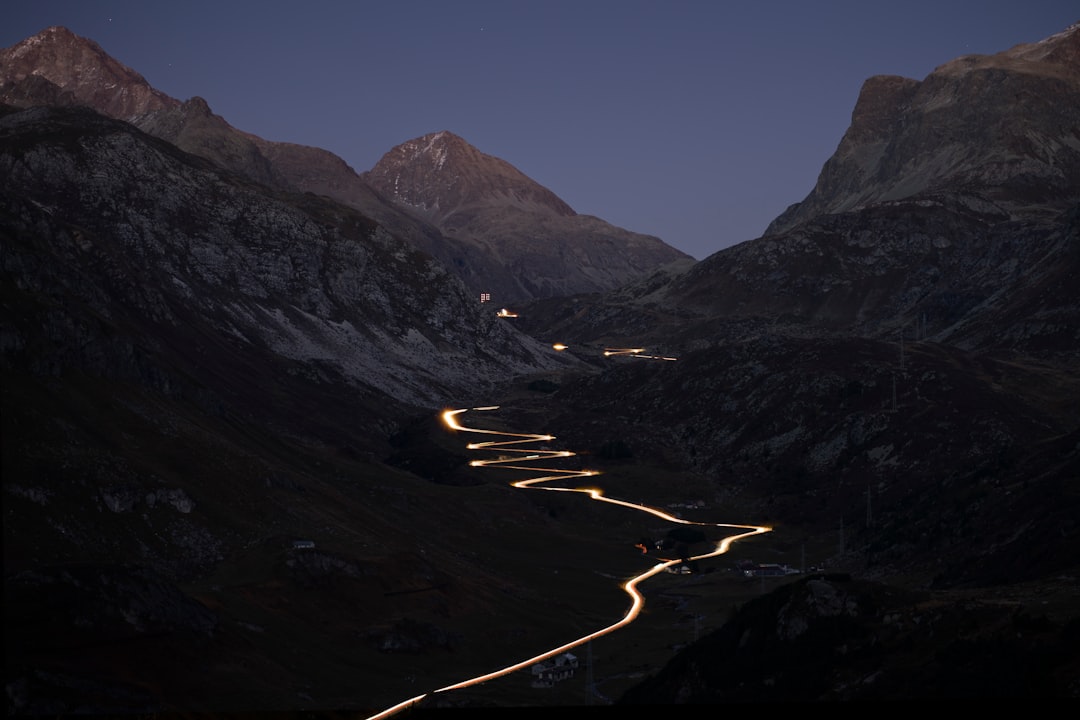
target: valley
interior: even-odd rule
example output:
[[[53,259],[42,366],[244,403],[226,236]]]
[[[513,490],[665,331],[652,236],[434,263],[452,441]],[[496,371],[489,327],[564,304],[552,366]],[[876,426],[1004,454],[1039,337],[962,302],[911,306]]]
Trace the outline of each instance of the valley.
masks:
[[[593,575],[626,592],[624,613],[588,630],[585,635],[472,680],[463,680],[375,716],[386,717],[406,710],[414,701],[417,708],[492,707],[519,708],[567,705],[608,705],[678,648],[714,626],[729,609],[783,581],[782,577],[746,577],[728,555],[747,557],[740,544],[756,545],[765,557],[777,557],[776,549],[753,539],[772,528],[707,521],[719,509],[672,502],[670,511],[617,498],[624,491],[649,492],[659,503],[666,493],[657,494],[657,479],[671,471],[635,465],[621,472],[616,465],[610,478],[598,470],[562,468],[576,455],[572,450],[553,449],[560,441],[549,435],[515,432],[497,419],[502,408],[490,406],[445,412],[442,417],[461,443],[476,436],[465,448],[493,459],[470,461],[470,467],[487,468],[509,486],[534,493],[555,492],[561,527],[539,530],[538,543],[546,542],[543,533],[554,530],[557,535],[568,530],[588,543],[601,542],[611,528],[637,526],[643,534],[630,548],[630,535],[606,552],[590,553]],[[537,687],[530,671],[537,662],[571,652],[578,663],[575,673],[549,687]],[[706,529],[682,562],[673,541],[661,550],[660,543],[679,524]],[[581,583],[570,568],[559,562],[542,595],[553,600],[563,592],[558,586]],[[576,505],[600,501],[614,505],[616,512],[632,514],[621,522],[599,520],[612,514],[583,510]],[[603,614],[580,604],[574,614],[602,623]],[[570,530],[585,517],[593,529]],[[632,559],[638,567],[635,575],[628,575],[626,561]],[[653,518],[635,521],[632,515],[642,513]],[[678,573],[682,565],[694,572]],[[481,416],[470,422],[468,415]],[[586,594],[578,602],[588,602]]]
[[[338,713],[368,717],[416,698],[414,711],[782,703],[1080,698],[1080,111],[1080,25],[1034,44],[946,63],[924,79],[868,78],[847,131],[805,201],[791,205],[764,234],[694,262],[660,241],[580,214],[519,171],[445,131],[400,144],[365,174],[320,149],[269,142],[233,128],[201,99],[168,99],[89,40],[54,26],[0,53],[0,385],[3,455],[5,683],[9,716]],[[534,687],[530,665],[571,652],[578,666],[548,687]]]

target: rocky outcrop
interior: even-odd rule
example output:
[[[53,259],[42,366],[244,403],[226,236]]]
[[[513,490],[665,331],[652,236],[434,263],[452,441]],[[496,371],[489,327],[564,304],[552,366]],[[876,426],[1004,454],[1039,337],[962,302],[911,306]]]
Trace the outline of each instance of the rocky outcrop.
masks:
[[[1080,199],[1080,23],[1042,41],[988,56],[967,55],[938,67],[921,82],[897,77],[872,77],[865,82],[852,114],[852,122],[833,156],[825,164],[814,189],[802,202],[790,207],[769,225],[765,235],[775,235],[821,215],[851,211],[876,203],[900,200],[922,194],[957,190],[993,203],[1015,216],[1061,213]]]

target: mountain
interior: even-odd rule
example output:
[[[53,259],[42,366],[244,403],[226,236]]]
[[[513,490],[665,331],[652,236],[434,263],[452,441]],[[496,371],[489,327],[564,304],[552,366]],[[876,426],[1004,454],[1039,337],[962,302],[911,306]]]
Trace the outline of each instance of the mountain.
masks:
[[[402,203],[323,150],[268,142],[236,131],[197,98],[111,117],[86,106],[77,89],[30,75],[8,82],[6,54],[0,128],[0,371],[3,427],[5,688],[9,715],[309,711],[374,712],[583,637],[623,617],[629,602],[620,585],[658,563],[648,541],[671,532],[662,517],[559,492],[513,487],[514,469],[471,464],[487,450],[438,422],[443,407],[499,407],[475,422],[573,451],[566,465],[597,470],[588,487],[698,522],[767,525],[771,531],[641,585],[646,610],[634,623],[589,644],[576,678],[536,689],[525,672],[429,697],[433,708],[491,709],[605,703],[616,706],[831,700],[1043,700],[1079,696],[1080,374],[1077,271],[1080,260],[1080,185],[1072,161],[1076,135],[1070,86],[1072,30],[926,80],[941,97],[969,93],[964,84],[988,76],[1021,97],[1055,91],[1059,107],[1018,102],[972,112],[964,103],[878,105],[871,133],[849,131],[831,164],[888,152],[888,160],[851,188],[831,179],[819,210],[809,198],[764,235],[697,262],[660,265],[615,289],[532,299],[511,324],[487,311],[457,272],[480,255],[503,267],[474,218],[495,214],[511,229],[528,216],[541,228],[576,219],[547,191],[446,133],[412,143],[381,166],[402,169]],[[443,149],[459,170],[475,168],[466,188],[428,167]],[[764,562],[798,570],[779,577],[744,574]],[[603,354],[607,347],[644,348],[638,357]]]
[[[1012,214],[1058,213],[1076,203],[1076,184],[1080,171],[1080,104],[1080,27],[1079,23],[1037,43],[1020,45],[995,55],[966,55],[940,66],[922,81],[893,76],[873,76],[864,83],[852,114],[851,124],[833,156],[825,163],[815,187],[805,200],[788,208],[766,229],[766,236],[782,232],[803,221],[871,205],[944,190],[954,193],[960,191]]]
[[[457,137],[446,173],[455,172],[455,194],[442,199],[444,204],[469,200],[454,214],[455,221],[418,212],[416,203],[402,201],[402,169],[390,158],[400,158],[407,143],[389,152],[374,170],[360,175],[332,153],[313,147],[268,141],[232,127],[198,96],[182,102],[154,90],[142,76],[108,56],[100,46],[61,27],[53,27],[0,52],[0,101],[21,107],[38,104],[83,104],[114,118],[132,122],[145,131],[261,183],[282,189],[324,195],[357,209],[445,264],[474,294],[489,293],[495,302],[508,303],[556,294],[610,289],[674,260],[689,261],[689,257],[655,238],[616,228],[594,217],[578,216],[550,192],[501,161],[479,153]],[[407,176],[420,183],[432,182],[432,188],[410,187],[411,195],[446,191],[444,178],[412,173]],[[511,195],[545,198],[541,204],[516,206],[501,201]],[[389,175],[396,177],[396,188],[386,184]]]
[[[531,330],[567,340],[596,340],[619,331],[616,313],[652,335],[640,341],[694,347],[727,338],[690,327],[722,321],[743,323],[752,329],[786,327],[790,332],[934,341],[974,350],[1009,350],[1069,363],[1077,360],[1080,318],[1074,279],[1080,260],[1077,241],[1080,179],[1080,25],[1049,38],[988,57],[966,57],[941,66],[923,81],[875,77],[865,83],[849,128],[809,196],[775,220],[764,237],[723,250],[680,272],[655,273],[606,296],[585,313],[560,300],[530,309]],[[555,314],[577,318],[571,326],[540,327]]]
[[[366,217],[327,200],[309,195],[274,195],[189,156],[128,126],[87,112],[32,109],[4,117],[4,174],[19,190],[15,196],[30,215],[19,215],[24,223],[52,221],[53,231],[97,268],[124,275],[120,288],[87,289],[73,295],[85,311],[113,317],[111,305],[142,313],[181,337],[193,328],[209,326],[214,334],[296,361],[316,361],[351,382],[417,407],[433,407],[491,386],[490,378],[560,365],[551,351],[487,313],[441,265],[392,236]],[[24,279],[41,263],[28,259],[8,269]],[[77,285],[88,282],[74,277],[52,279]],[[71,137],[80,137],[78,149],[65,144]],[[31,257],[47,250],[38,245]]]
[[[690,259],[654,237],[619,229],[597,218],[577,214],[566,203],[503,160],[484,154],[451,132],[443,131],[427,135],[392,148],[363,178],[387,198],[437,227],[444,235],[457,238],[488,253],[514,270],[515,287],[497,288],[495,294],[511,301],[610,290],[670,263]]]
[[[1080,207],[1080,25],[1040,42],[947,63],[922,81],[873,77],[864,87],[847,132],[810,195],[777,218],[764,236],[721,251],[683,271],[660,272],[608,294],[535,302],[524,307],[522,328],[541,338],[559,338],[602,370],[566,383],[553,395],[548,427],[599,448],[619,437],[634,463],[679,467],[709,481],[715,504],[784,528],[788,559],[802,552],[831,573],[805,576],[734,611],[725,626],[684,650],[617,704],[682,705],[747,702],[1078,697],[1080,658],[1074,650],[1080,603],[1075,587],[1080,539],[1076,490],[1080,471]],[[606,346],[634,347],[679,358],[676,363],[603,359]],[[579,411],[559,413],[572,396]]]
[[[497,545],[498,527],[480,510],[489,504],[513,518],[531,512],[519,498],[476,500],[477,508],[464,507],[460,487],[477,487],[460,453],[411,441],[418,419],[432,418],[446,405],[486,399],[513,378],[570,369],[577,364],[487,311],[446,268],[353,209],[319,196],[272,190],[119,121],[80,107],[3,108],[0,118],[0,211],[3,444],[5,673],[9,714],[249,709],[295,707],[298,693],[344,697],[355,678],[341,677],[337,659],[377,666],[388,647],[441,648],[454,636],[438,615],[468,624],[479,613],[488,628],[499,596],[517,585],[511,572],[494,577],[463,552],[462,529],[478,544]],[[369,687],[346,704],[389,703],[405,690],[390,683],[377,693]],[[328,657],[298,664],[287,657],[298,650]],[[314,551],[296,555],[293,541],[317,542]],[[467,666],[480,661],[464,646],[457,655]],[[257,670],[245,680],[234,669],[249,662]],[[352,617],[329,628],[319,618]],[[300,614],[281,612],[292,601]]]

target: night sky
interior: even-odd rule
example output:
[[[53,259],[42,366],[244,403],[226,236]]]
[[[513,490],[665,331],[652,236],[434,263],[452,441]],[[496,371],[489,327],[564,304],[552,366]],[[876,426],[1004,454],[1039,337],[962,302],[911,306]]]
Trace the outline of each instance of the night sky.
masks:
[[[939,65],[965,54],[990,54],[1047,37],[1080,20],[1077,0],[779,1],[774,2],[595,0],[423,0],[262,2],[205,1],[5,0],[0,8],[0,46],[7,47],[54,24],[94,41],[161,91],[182,101],[199,95],[232,126],[264,138],[326,148],[362,173],[395,145],[430,132],[449,130],[488,154],[507,161],[581,212],[633,231],[652,234],[699,259],[725,247],[760,236],[767,224],[790,204],[803,200],[843,135],[863,81],[872,75],[893,74],[921,80]]]

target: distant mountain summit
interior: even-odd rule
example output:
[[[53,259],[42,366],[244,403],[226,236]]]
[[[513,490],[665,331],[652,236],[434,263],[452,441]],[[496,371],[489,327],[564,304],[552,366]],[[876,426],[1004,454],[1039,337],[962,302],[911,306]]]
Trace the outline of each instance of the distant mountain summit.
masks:
[[[443,228],[463,227],[478,209],[507,206],[526,211],[536,211],[567,217],[576,215],[572,208],[552,193],[503,160],[481,152],[460,137],[448,131],[440,131],[400,144],[384,155],[372,170],[363,174],[366,180],[396,202],[410,207]]]
[[[363,212],[397,236],[441,261],[475,294],[489,292],[494,302],[507,303],[568,294],[606,291],[649,274],[669,262],[693,260],[657,238],[617,228],[597,218],[578,214],[557,196],[504,161],[482,153],[461,138],[443,131],[394,147],[371,171],[361,176],[333,153],[313,147],[269,141],[232,127],[199,96],[182,102],[153,89],[141,75],[109,56],[98,44],[61,27],[52,27],[0,52],[0,102],[17,107],[82,105],[113,118],[131,122],[144,131],[250,179],[274,188],[321,194]]]
[[[498,288],[504,298],[521,300],[609,290],[647,275],[667,264],[692,259],[655,237],[618,228],[592,216],[579,215],[567,203],[505,161],[482,152],[451,132],[441,131],[402,143],[385,154],[371,171],[361,175],[375,189],[403,209],[436,226],[444,234],[485,251],[513,269],[514,286]]]
[[[111,57],[94,41],[79,36],[64,27],[53,26],[9,48],[0,49],[0,98],[13,104],[24,104],[16,100],[28,101],[32,104],[85,105],[111,117],[128,120],[145,113],[179,106],[180,102],[154,89],[140,74]]]
[[[771,223],[765,234],[773,235],[820,215],[837,213],[944,189],[984,198],[1011,212],[1058,212],[1078,200],[1080,173],[1080,23],[1036,43],[1019,45],[995,55],[966,55],[938,67],[923,81],[894,76],[874,76],[865,81],[852,114],[852,121],[833,156],[824,165],[814,190],[801,202],[793,205]]]

